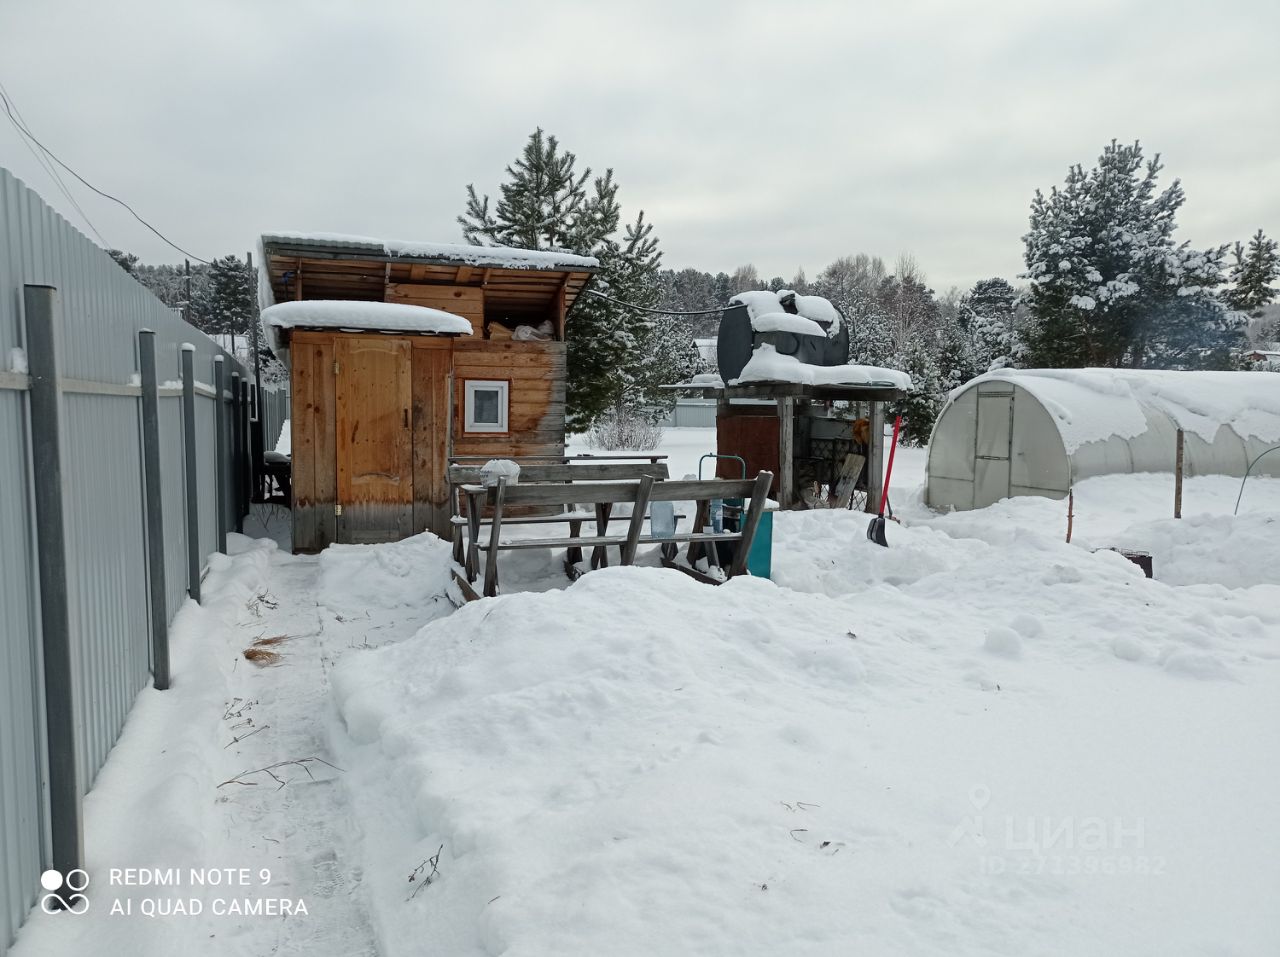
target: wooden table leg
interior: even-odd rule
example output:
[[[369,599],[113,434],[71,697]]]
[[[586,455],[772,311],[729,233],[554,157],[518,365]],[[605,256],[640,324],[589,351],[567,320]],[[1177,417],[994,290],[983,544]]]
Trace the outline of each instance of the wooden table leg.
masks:
[[[597,503],[595,507],[596,513],[596,523],[597,535],[601,537],[606,535],[612,509],[612,503]],[[607,548],[603,546],[594,546],[591,567],[595,569],[608,566]]]

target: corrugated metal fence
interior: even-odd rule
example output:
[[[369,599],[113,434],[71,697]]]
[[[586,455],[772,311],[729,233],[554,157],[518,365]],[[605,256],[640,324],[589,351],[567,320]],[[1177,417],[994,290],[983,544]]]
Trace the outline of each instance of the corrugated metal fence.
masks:
[[[0,169],[0,957],[37,898],[42,870],[77,866],[80,800],[106,759],[137,694],[154,675],[158,687],[167,682],[167,627],[189,593],[198,597],[198,571],[247,513],[250,488],[250,371],[170,310],[5,169]],[[269,394],[262,399],[264,436],[273,445],[287,410],[284,398]],[[194,431],[185,428],[184,351],[189,354]],[[147,432],[144,393],[155,396],[155,429]],[[58,511],[66,534],[49,538],[51,512]],[[149,391],[145,355],[154,340],[154,382]],[[157,475],[147,475],[147,435],[153,436],[152,457]],[[61,469],[60,495],[50,473],[50,454]],[[148,509],[147,488],[154,483],[153,508]],[[194,473],[186,464],[194,451]]]
[[[716,424],[716,399],[681,398],[677,399],[673,407],[659,423],[665,427],[693,427],[714,428]]]

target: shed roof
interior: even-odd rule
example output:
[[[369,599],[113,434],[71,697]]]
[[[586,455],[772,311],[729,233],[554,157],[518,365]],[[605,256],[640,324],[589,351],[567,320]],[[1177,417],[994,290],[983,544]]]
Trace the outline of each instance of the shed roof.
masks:
[[[563,252],[382,239],[333,233],[279,231],[262,234],[260,247],[262,263],[260,297],[263,306],[298,298],[329,299],[383,300],[393,284],[483,287],[487,307],[516,319],[545,315],[563,294],[566,313],[570,311],[600,265],[596,259]]]

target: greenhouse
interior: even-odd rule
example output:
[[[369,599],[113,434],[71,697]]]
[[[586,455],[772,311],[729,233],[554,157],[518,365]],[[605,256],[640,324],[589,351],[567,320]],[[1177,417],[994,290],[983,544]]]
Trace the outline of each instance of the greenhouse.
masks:
[[[997,370],[980,376],[952,392],[933,428],[927,462],[926,503],[934,508],[960,510],[984,507],[1009,496],[1032,495],[1063,499],[1077,481],[1104,473],[1174,471],[1178,429],[1184,430],[1184,475],[1224,474],[1242,477],[1255,458],[1280,442],[1280,376],[1272,372],[1189,372],[1097,369],[1055,370]],[[1259,460],[1251,473],[1280,476],[1280,451]]]

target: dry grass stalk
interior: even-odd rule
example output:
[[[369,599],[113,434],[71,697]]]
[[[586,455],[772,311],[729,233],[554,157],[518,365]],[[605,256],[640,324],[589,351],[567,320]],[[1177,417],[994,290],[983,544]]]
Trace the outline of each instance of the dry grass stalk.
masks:
[[[283,656],[277,652],[262,648],[256,647],[252,647],[245,650],[243,653],[244,658],[261,667],[277,664],[281,661]]]
[[[255,646],[270,646],[277,645],[293,639],[297,636],[282,635],[284,634],[265,638],[256,639],[251,643]]]

